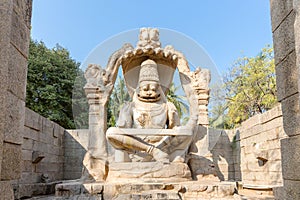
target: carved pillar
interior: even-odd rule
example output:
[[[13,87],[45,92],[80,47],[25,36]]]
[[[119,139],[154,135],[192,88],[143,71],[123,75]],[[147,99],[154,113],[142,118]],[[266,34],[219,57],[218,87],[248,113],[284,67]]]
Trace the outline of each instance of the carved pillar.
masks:
[[[85,90],[87,97],[89,105],[89,137],[88,150],[91,156],[91,157],[99,159],[106,160],[107,156],[107,146],[105,133],[107,128],[106,126],[107,124],[107,115],[106,106],[107,102],[102,98],[104,95],[104,91],[102,91],[98,88],[96,87],[92,87],[94,88],[85,88]]]
[[[105,180],[108,171],[107,168],[107,143],[106,139],[107,119],[107,112],[106,107],[110,92],[111,92],[113,85],[112,83],[107,83],[106,78],[106,71],[97,65],[90,64],[85,72],[85,76],[87,83],[84,88],[88,100],[89,106],[89,133],[88,150],[83,161],[84,169],[82,176],[82,179],[87,179],[91,180],[100,181]]]
[[[209,101],[209,89],[207,89],[195,88],[197,96],[198,102],[198,107],[199,111],[197,124],[207,127],[208,127],[209,123],[208,116],[208,106],[207,108]]]

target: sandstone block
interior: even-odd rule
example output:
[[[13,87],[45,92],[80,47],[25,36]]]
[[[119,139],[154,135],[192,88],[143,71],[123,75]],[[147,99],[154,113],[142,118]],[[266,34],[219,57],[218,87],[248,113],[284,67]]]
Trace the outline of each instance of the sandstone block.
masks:
[[[277,172],[282,173],[281,160],[277,160],[273,161],[271,160],[267,162],[266,165],[267,168],[269,172]]]
[[[50,135],[52,138],[53,134],[54,128],[54,123],[47,119],[43,117],[42,120],[42,133],[46,135]]]
[[[46,154],[47,150],[46,151],[47,146],[46,145],[48,144],[41,142],[37,141],[33,141],[33,151],[45,152]]]
[[[264,144],[266,141],[270,141],[274,140],[279,139],[279,129],[276,127],[277,128],[273,127],[273,129],[268,130],[264,132],[262,138],[263,136],[265,141]],[[281,118],[280,121],[282,120]]]
[[[74,171],[76,172],[66,171],[65,170],[63,179],[67,180],[71,180],[78,179],[81,177],[82,173],[81,171],[79,172]]]
[[[25,108],[25,126],[26,126],[37,131],[40,131],[41,129],[42,122],[41,120],[41,116],[37,113],[33,111],[28,108]]]
[[[12,186],[10,182],[11,181],[0,181],[0,200],[7,200],[14,199],[14,195]]]
[[[298,92],[298,73],[297,75],[298,69],[296,63],[296,53],[297,52],[293,51],[291,53],[279,63],[276,66],[276,75],[277,89],[277,93],[278,101],[282,101],[285,98],[294,94]]]
[[[10,54],[8,72],[8,79],[10,83],[8,85],[8,89],[21,100],[25,101],[26,94],[26,90],[27,70],[27,58],[26,58],[13,46],[11,46],[10,50],[9,48]],[[26,44],[29,45],[29,44],[30,43]]]
[[[22,149],[27,150],[32,150],[33,148],[33,140],[28,138],[23,138]]]
[[[22,172],[34,172],[35,168],[34,165],[31,161],[27,160],[23,160],[22,165]]]
[[[300,173],[299,175],[300,168],[300,164],[299,166],[300,160],[300,150],[299,152],[300,146],[300,135],[289,138],[286,138],[281,140],[282,165],[282,170],[284,179],[295,180],[300,180]]]
[[[30,31],[29,27],[26,26],[26,23],[23,18],[16,13],[17,12],[12,12],[12,16],[11,35],[11,43],[22,53],[25,58],[27,58],[29,50],[28,45],[29,47],[30,35]]]
[[[282,116],[282,113],[281,104],[276,105],[275,107],[268,111],[262,114],[261,115],[261,123],[263,124],[268,122],[274,119]],[[277,94],[278,96],[278,93]]]
[[[281,154],[280,149],[270,149],[272,150],[268,150],[268,156],[269,160],[275,160],[273,161],[280,160],[281,160]]]
[[[76,141],[75,146],[73,147],[78,148],[78,144],[80,144],[80,148],[83,148],[87,150],[88,143],[88,139],[89,131],[88,129],[81,129],[77,130],[66,130],[65,135],[64,133],[65,138],[65,142],[66,146],[68,146],[68,142],[71,141]]]
[[[288,16],[281,24],[273,33],[274,52],[275,58],[275,63],[276,65],[280,63],[283,59],[295,49],[295,42],[294,29],[295,13],[293,10]]]
[[[260,124],[258,124],[249,128],[245,127],[247,128],[243,129],[244,130],[240,132],[240,135],[241,143],[243,143],[243,140],[247,138],[252,137],[262,132],[263,131],[262,129],[262,125]]]
[[[10,0],[3,0],[5,1],[1,1],[0,8],[0,23],[1,27],[2,27],[0,31],[1,35],[3,38],[4,39],[0,41],[1,43],[1,50],[4,50],[7,52],[9,41],[7,38],[8,38],[10,34],[11,20],[11,16],[13,9],[13,2]],[[5,56],[7,60],[8,60],[6,56],[8,56],[8,54],[2,54],[3,52],[1,51],[1,58],[5,58],[3,56]],[[5,42],[7,45],[2,46]],[[1,59],[0,61],[5,61]]]
[[[272,27],[272,31],[275,31],[276,27],[277,29],[278,27],[289,13],[292,11],[293,7],[293,0],[284,0],[286,1],[278,0],[272,0],[270,1],[271,15]]]
[[[13,9],[16,14],[17,14],[20,19],[20,21],[24,22],[26,26],[30,29],[31,21],[32,2],[31,0],[29,1],[13,1]]]
[[[247,129],[248,129],[261,123],[261,115],[256,115],[254,116],[243,122],[242,121],[242,126],[246,128]]]
[[[28,161],[32,162],[32,155],[33,151],[32,150],[28,150],[22,149],[22,160],[24,161]]]
[[[22,156],[21,145],[17,145],[9,143],[5,143],[4,141],[3,146],[3,158],[2,162],[1,179],[4,180],[12,180],[20,178],[21,174],[22,158]]]
[[[40,132],[39,139],[40,142],[45,144],[49,144],[47,143],[52,142],[53,138],[52,136],[43,132]],[[47,148],[45,151],[48,152]]]
[[[19,182],[22,183],[37,183],[41,181],[41,177],[42,173],[30,172],[22,172],[21,178]]]
[[[267,141],[263,144],[263,145],[265,149],[279,149],[279,151],[281,147],[280,142],[280,138],[278,139]]]
[[[188,164],[182,163],[176,163],[164,164],[157,162],[145,162],[143,163],[114,163],[110,164],[109,168],[109,172],[107,180],[114,181],[124,179],[157,179],[178,180],[191,180],[191,174],[190,170],[187,165]]]
[[[279,187],[274,187],[273,190],[274,195],[275,199],[276,200],[278,200],[285,199],[284,188],[281,186],[277,186]]]
[[[26,126],[24,126],[24,130],[23,135],[24,138],[32,139],[34,141],[38,141],[39,139],[40,132],[33,129],[29,128]]]
[[[25,102],[21,100],[10,92],[7,92],[7,103],[8,101],[7,110],[5,127],[4,136],[4,140],[11,143],[18,144],[22,144],[23,140],[22,133],[22,131],[24,127],[24,120],[25,106]]]
[[[296,94],[292,96],[285,99],[280,103],[282,103],[283,117],[284,129],[285,133],[289,136],[292,136],[300,134],[300,122],[299,124],[300,118],[300,107],[299,102],[300,102],[299,98],[299,94]]]
[[[299,179],[294,181],[292,180],[284,180],[284,199],[291,200],[300,199],[300,192],[299,187],[300,189],[300,183]]]

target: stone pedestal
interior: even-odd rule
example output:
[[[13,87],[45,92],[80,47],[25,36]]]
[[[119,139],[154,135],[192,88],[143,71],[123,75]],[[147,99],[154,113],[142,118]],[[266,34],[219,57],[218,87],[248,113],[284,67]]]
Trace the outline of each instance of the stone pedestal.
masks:
[[[239,195],[235,194],[236,188],[235,182],[210,182],[189,181],[185,182],[171,182],[159,183],[151,182],[119,183],[115,182],[95,183],[69,182],[56,185],[56,200],[68,199],[72,200],[79,199],[119,200],[130,199],[142,199],[140,200],[149,199],[153,200],[164,199],[175,200],[179,199],[192,200],[209,200],[213,199],[218,200],[224,199],[228,200],[233,199],[242,199]]]
[[[186,163],[175,163],[165,164],[158,162],[140,162],[138,163],[124,162],[122,163],[114,163],[110,164],[109,169],[107,180],[113,182],[117,181],[117,182],[121,181],[128,182],[145,181],[147,182],[152,181],[156,182],[173,181],[186,181],[191,180],[191,173],[189,168]]]

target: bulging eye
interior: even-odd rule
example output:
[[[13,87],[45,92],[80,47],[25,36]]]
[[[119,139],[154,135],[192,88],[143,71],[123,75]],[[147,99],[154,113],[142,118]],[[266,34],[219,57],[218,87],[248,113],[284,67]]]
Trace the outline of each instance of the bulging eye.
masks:
[[[142,89],[143,91],[147,91],[148,89],[148,87],[147,86],[143,86]]]
[[[156,91],[157,87],[156,85],[150,85],[150,90],[155,91]]]

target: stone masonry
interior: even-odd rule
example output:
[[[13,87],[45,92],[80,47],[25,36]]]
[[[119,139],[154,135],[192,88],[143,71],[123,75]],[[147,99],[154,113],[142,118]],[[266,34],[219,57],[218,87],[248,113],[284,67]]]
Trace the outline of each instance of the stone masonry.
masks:
[[[300,0],[288,0],[284,1],[280,0],[270,0],[273,38],[275,57],[276,73],[277,79],[278,99],[282,105],[284,129],[286,133],[289,137],[281,140],[282,166],[282,171],[284,187],[282,198],[287,199],[300,199],[300,164],[300,101],[299,92],[300,86],[300,40]]]
[[[24,122],[25,100],[26,87],[27,65],[28,50],[30,35],[30,28],[32,0],[2,0],[0,4],[0,39],[0,61],[1,65],[0,74],[0,108],[1,112],[0,117],[0,187],[1,199],[13,199],[11,186],[10,181],[19,179],[21,176],[21,159],[22,155],[21,146],[23,141],[22,136]]]
[[[240,152],[240,164],[243,186],[249,188],[272,188],[278,186],[282,186],[282,176],[281,163],[280,140],[287,137],[283,129],[283,123],[281,107],[282,106],[278,105],[276,107],[262,114],[256,115],[242,123],[242,125],[238,131],[239,137],[237,141],[236,147],[238,147]]]
[[[88,134],[87,130],[70,130],[66,131],[64,128],[27,108],[25,110],[25,117],[24,132],[21,134],[23,142],[21,146],[22,148],[22,154],[18,161],[21,165],[21,178],[12,182],[15,190],[15,198],[30,197],[34,195],[43,194],[54,193],[54,185],[63,180],[72,179],[78,179],[81,177],[82,169],[82,161],[87,148]]]

